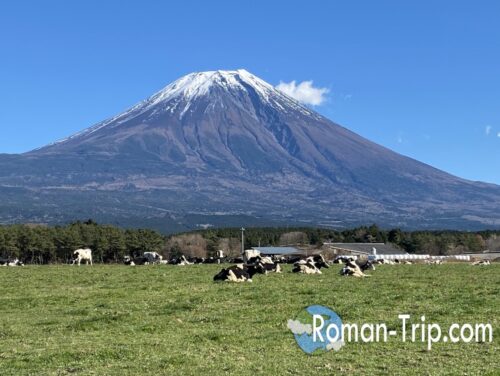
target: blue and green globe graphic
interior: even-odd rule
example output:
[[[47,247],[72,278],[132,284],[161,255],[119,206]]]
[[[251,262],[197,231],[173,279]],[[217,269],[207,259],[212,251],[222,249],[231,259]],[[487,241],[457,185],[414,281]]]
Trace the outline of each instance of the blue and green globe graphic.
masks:
[[[326,307],[319,305],[313,305],[306,308],[299,313],[294,320],[288,320],[287,326],[293,333],[297,343],[302,350],[307,354],[316,355],[332,350],[337,351],[343,346],[342,335],[342,321],[338,314]],[[316,341],[314,341],[313,330],[313,319],[314,315],[320,315],[323,320],[323,325],[319,333],[316,337]],[[318,317],[316,322],[317,328],[321,327]],[[327,331],[329,331],[330,339],[334,339],[334,342],[328,340]]]

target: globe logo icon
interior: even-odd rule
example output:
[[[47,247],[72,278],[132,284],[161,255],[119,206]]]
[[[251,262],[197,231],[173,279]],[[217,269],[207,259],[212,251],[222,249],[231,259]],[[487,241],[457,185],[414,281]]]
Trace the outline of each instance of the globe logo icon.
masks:
[[[298,345],[306,354],[317,355],[331,350],[338,351],[344,344],[342,336],[342,321],[338,314],[329,308],[319,305],[313,305],[306,308],[299,313],[294,320],[288,320],[287,326],[292,332]]]

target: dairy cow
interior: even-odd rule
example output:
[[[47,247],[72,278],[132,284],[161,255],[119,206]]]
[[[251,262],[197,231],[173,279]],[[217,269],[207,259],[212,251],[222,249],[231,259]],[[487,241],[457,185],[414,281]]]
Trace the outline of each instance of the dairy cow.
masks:
[[[274,261],[271,257],[263,256],[259,255],[254,257],[253,257],[248,260],[248,264],[252,264],[259,263],[265,268],[266,272],[272,272],[281,273],[281,267],[279,263]]]
[[[92,253],[91,249],[87,248],[82,248],[84,249],[78,249],[73,252],[73,259],[72,264],[78,263],[79,266],[83,260],[84,261],[88,264],[92,265]]]
[[[329,267],[322,255],[316,255],[305,258],[307,259],[302,259],[294,263],[294,268],[293,266],[292,272],[296,273],[309,274],[322,274],[320,268],[329,268]]]
[[[133,258],[129,256],[125,256],[124,259],[124,264],[127,265],[131,266],[140,265],[147,265],[150,263],[148,258],[144,256],[141,256]]]
[[[161,255],[156,252],[144,252],[143,257],[145,257],[148,261],[148,263],[153,264],[160,264],[163,258]]]
[[[24,266],[24,263],[19,260],[20,259],[16,258],[11,260],[7,259],[0,259],[0,266]]]
[[[264,274],[266,273],[265,269],[262,264],[258,263],[253,265],[245,264],[238,264],[228,268],[222,269],[219,273],[214,276],[213,280],[217,282],[219,281],[236,282],[252,282],[252,277],[256,274]]]
[[[340,274],[343,276],[366,277],[370,277],[369,276],[365,274],[357,263],[350,260],[346,260],[345,263],[344,267],[341,269]]]

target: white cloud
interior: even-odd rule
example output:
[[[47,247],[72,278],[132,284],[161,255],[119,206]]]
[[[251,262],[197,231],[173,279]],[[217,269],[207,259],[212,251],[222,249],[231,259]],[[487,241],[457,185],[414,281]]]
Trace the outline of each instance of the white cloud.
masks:
[[[312,325],[310,324],[304,324],[297,320],[293,320],[289,319],[287,323],[287,327],[292,331],[292,333],[299,335],[306,333],[310,335],[312,332]]]
[[[330,90],[326,88],[316,87],[313,86],[313,81],[304,81],[297,84],[295,80],[288,83],[280,81],[276,88],[289,96],[304,104],[309,105],[321,105],[326,99],[326,95]]]
[[[492,127],[489,125],[488,124],[485,128],[485,134],[488,135],[491,133]]]

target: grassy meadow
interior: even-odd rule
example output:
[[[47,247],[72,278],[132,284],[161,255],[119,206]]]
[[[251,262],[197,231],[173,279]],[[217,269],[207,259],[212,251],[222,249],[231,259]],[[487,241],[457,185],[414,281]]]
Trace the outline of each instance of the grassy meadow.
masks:
[[[257,275],[251,284],[212,283],[212,277],[222,267],[215,265],[126,267],[120,265],[68,266],[27,266],[23,268],[0,267],[0,375],[257,375],[321,375],[344,374],[477,375],[500,374],[500,264],[475,268],[467,264],[439,265],[383,265],[371,272],[372,278],[359,279],[340,277],[340,265],[333,266],[321,275],[295,275],[287,265],[283,274]],[[438,343],[428,352],[426,343],[402,343],[399,336],[386,343],[359,344],[349,343],[339,351],[316,356],[307,355],[300,350],[285,323],[305,307],[314,303],[333,308],[346,323],[386,322],[390,328],[400,330],[398,314],[409,313],[414,323],[425,313],[427,323],[436,322],[444,329],[453,323],[491,323],[494,329],[493,343]]]

